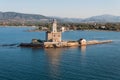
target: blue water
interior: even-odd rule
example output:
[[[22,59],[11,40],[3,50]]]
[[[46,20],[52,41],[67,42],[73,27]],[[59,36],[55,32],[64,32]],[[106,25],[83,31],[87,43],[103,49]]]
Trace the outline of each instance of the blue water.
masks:
[[[51,49],[21,48],[16,46],[22,42],[29,42],[34,38],[45,40],[45,32],[27,32],[25,31],[32,28],[30,28],[24,27],[26,28],[18,28],[14,27],[8,28],[10,27],[3,28],[5,27],[0,27],[0,80],[120,80],[120,36],[120,32],[114,32],[94,31],[76,31],[64,32],[62,37],[64,41],[71,40],[77,40],[81,38],[84,38],[88,40],[96,39],[99,40],[109,40],[107,39],[113,40],[113,43],[95,45],[91,45],[86,47],[80,47],[66,48]],[[15,44],[17,45],[9,46],[1,46],[5,44]]]

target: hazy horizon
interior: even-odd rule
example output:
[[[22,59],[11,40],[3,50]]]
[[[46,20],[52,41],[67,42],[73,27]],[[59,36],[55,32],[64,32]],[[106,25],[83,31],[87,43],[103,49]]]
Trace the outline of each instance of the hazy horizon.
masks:
[[[54,0],[35,0],[37,1],[31,0],[21,0],[19,1],[15,0],[9,1],[11,0],[0,0],[1,1],[0,4],[0,11],[5,12],[17,12],[31,14],[38,14],[48,16],[64,17],[67,18],[87,18],[93,16],[108,14],[111,15],[120,16],[120,4],[119,6],[120,0],[68,0],[70,1],[66,0],[58,0],[60,1]]]

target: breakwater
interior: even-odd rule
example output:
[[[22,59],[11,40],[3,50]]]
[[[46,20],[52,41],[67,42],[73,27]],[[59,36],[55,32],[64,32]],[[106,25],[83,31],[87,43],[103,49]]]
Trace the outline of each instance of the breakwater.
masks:
[[[101,44],[110,43],[113,41],[111,40],[101,40],[103,41],[95,40],[85,41],[85,43],[82,39],[81,41],[70,41],[56,42],[50,42],[36,43],[22,43],[18,46],[23,47],[32,47],[36,48],[34,47],[39,48],[57,48],[68,47],[79,46],[77,47],[81,46],[85,46],[90,45]]]

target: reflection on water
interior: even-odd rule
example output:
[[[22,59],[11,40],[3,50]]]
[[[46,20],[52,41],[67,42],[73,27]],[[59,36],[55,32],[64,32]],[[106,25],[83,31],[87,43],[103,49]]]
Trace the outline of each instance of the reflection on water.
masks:
[[[80,47],[81,49],[81,53],[84,55],[86,52],[86,46],[82,46]]]
[[[66,48],[68,49],[59,48],[53,49],[55,48],[47,49],[44,50],[47,58],[47,63],[48,61],[47,67],[49,74],[50,78],[55,79],[60,77],[61,75],[61,73],[60,68],[62,55],[65,55],[62,53],[67,53],[65,52],[69,53],[68,52],[72,52],[75,53],[72,51],[76,50],[74,51],[79,50],[81,55],[81,57],[79,54],[80,59],[80,63],[82,64],[86,63],[85,62],[86,57],[85,59],[86,55],[86,46],[82,46],[79,48]],[[70,59],[68,62],[72,60],[74,60],[74,57],[70,57],[69,55],[71,55],[71,53],[67,55],[69,56],[66,57],[69,57],[65,59]],[[72,54],[74,55],[76,54]],[[68,64],[70,63],[66,63]]]
[[[58,78],[58,77],[60,73],[59,67],[60,63],[59,65],[60,61],[61,53],[63,53],[63,49],[61,48],[55,48],[57,49],[52,48],[50,49],[45,49],[45,50],[47,57],[48,63],[48,67],[51,79],[52,78],[53,79]]]
[[[86,59],[86,46],[82,46],[80,47],[81,51],[81,59],[80,57],[81,63],[79,64],[85,64],[86,62],[85,63]]]
[[[50,63],[54,65],[58,65],[59,59],[62,52],[62,49],[58,48],[56,49],[53,48],[49,49],[45,49],[45,51],[49,60]]]

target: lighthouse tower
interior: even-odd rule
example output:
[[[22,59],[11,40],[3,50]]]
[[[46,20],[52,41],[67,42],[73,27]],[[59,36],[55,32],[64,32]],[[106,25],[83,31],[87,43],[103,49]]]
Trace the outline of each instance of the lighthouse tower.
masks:
[[[53,21],[52,32],[57,32],[57,22],[55,18]]]
[[[61,42],[61,36],[62,38],[61,32],[58,32],[57,29],[57,22],[54,18],[52,25],[52,30],[51,31],[46,33],[46,41],[49,42]]]

